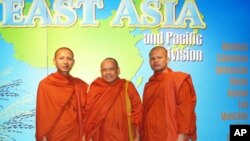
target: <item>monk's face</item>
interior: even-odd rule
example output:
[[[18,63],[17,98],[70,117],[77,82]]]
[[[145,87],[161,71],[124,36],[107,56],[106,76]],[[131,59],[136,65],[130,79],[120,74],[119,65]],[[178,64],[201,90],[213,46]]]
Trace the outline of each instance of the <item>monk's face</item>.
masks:
[[[113,83],[114,81],[118,79],[118,75],[120,74],[120,70],[113,60],[104,60],[101,65],[101,75],[104,80],[109,83]]]
[[[58,71],[65,75],[69,74],[69,73],[72,68],[74,63],[74,59],[73,54],[70,50],[66,49],[62,49],[58,51],[55,56],[54,60],[53,60],[56,67]]]
[[[167,68],[168,60],[166,51],[160,48],[153,50],[150,55],[150,65],[153,71],[157,73],[157,72],[161,72],[163,71]]]

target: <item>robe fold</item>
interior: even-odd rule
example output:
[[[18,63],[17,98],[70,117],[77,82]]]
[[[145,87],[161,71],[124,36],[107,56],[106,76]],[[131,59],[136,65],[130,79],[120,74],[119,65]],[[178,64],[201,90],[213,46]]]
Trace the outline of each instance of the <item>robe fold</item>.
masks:
[[[39,83],[37,94],[36,120],[36,140],[41,141],[45,135],[49,141],[81,141],[83,129],[83,125],[84,111],[84,106],[86,99],[87,93],[87,89],[88,85],[83,81],[77,78],[70,76],[65,76],[58,72],[51,74],[44,79]]]
[[[182,72],[173,72],[170,68],[168,73],[155,73],[149,80],[146,84],[144,89],[143,100],[143,106],[144,110],[143,119],[143,132],[142,141],[177,141],[178,134],[182,133],[187,135],[186,140],[191,139],[195,141],[197,137],[196,134],[196,117],[195,110],[196,100],[196,96],[195,92],[190,75]]]
[[[131,116],[131,121],[134,128],[140,129],[141,125],[142,117],[142,105],[140,97],[138,93],[133,84],[129,82],[128,89],[128,93],[131,103],[132,111],[131,115],[127,114],[125,99],[125,84],[126,80],[120,78],[113,83],[115,84],[110,84],[106,82],[101,78],[97,78],[90,86],[87,98],[86,111],[87,111],[85,120],[84,131],[85,136],[87,141],[91,139],[94,141],[128,141],[128,125],[127,116]]]

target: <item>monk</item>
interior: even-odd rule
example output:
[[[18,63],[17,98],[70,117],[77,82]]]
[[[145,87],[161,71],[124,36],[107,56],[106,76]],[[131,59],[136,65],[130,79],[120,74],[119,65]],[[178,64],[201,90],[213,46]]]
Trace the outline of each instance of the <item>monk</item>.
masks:
[[[72,50],[66,47],[60,47],[55,53],[54,59],[54,63],[58,71],[49,75],[40,82],[37,93],[36,121],[36,141],[82,141],[83,132],[83,122],[84,114],[83,110],[84,103],[86,99],[87,93],[87,89],[88,85],[83,81],[70,75],[70,71],[72,68],[75,61],[74,56]]]
[[[144,89],[143,98],[143,106],[144,110],[143,117],[143,130],[142,141],[187,141],[191,140],[194,141],[197,139],[196,132],[196,117],[195,110],[196,100],[196,96],[195,92],[190,75],[182,72],[174,72],[169,68],[167,67],[168,61],[167,51],[164,47],[160,46],[156,46],[151,50],[149,55],[150,61],[150,65],[154,73],[146,84]]]
[[[102,61],[101,66],[101,76],[94,80],[90,86],[88,93],[86,109],[86,116],[84,128],[84,134],[85,136],[84,141],[129,141],[129,133],[133,139],[133,141],[139,141],[141,125],[142,115],[142,105],[139,94],[133,84],[124,79],[121,79],[117,76],[121,73],[117,61],[113,58],[107,58]],[[131,105],[132,112],[128,112],[126,106],[126,94],[128,95]],[[129,128],[128,122],[131,118],[131,132],[129,132]],[[127,89],[125,88],[127,83]]]

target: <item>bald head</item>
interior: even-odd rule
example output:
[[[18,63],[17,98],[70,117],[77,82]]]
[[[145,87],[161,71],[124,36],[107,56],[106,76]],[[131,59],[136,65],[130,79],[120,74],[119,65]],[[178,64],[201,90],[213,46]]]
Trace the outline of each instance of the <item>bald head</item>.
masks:
[[[67,51],[71,52],[73,58],[74,58],[74,54],[72,50],[70,48],[66,47],[61,47],[59,48],[55,51],[54,58],[57,58],[59,52],[63,50],[67,50]]]
[[[107,58],[103,60],[101,64],[101,73],[103,80],[111,84],[115,82],[118,78],[119,73],[120,75],[120,71],[117,61],[113,58]]]
[[[62,47],[58,49],[57,49],[55,53],[53,61],[56,67],[58,72],[60,72],[64,75],[69,75],[70,72],[73,66],[75,61],[74,59],[74,55],[72,50],[66,47]]]
[[[113,58],[109,57],[107,58],[106,58],[102,61],[101,66],[102,68],[103,63],[107,61],[112,61],[114,64],[116,68],[120,68],[119,67],[117,60]]]
[[[156,73],[165,72],[163,71],[167,70],[167,65],[169,60],[168,59],[167,51],[164,47],[160,46],[157,46],[152,49],[151,50],[149,54],[150,61],[149,59],[150,65],[152,69]]]
[[[153,52],[156,51],[162,51],[166,57],[168,57],[168,53],[167,49],[162,46],[155,46],[155,47],[151,49],[149,53],[149,57],[151,57]]]

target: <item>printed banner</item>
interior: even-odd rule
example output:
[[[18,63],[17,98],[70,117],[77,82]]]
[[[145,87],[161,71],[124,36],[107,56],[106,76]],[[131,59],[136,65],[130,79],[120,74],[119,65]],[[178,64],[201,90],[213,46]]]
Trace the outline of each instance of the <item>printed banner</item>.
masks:
[[[230,136],[230,125],[245,124],[250,125],[249,112],[249,70],[250,18],[249,1],[243,0],[125,0],[0,0],[0,121],[0,141],[35,141],[35,124],[36,94],[39,81],[51,73],[56,71],[53,60],[55,50],[60,47],[70,47],[74,52],[76,61],[71,74],[84,80],[89,84],[96,78],[100,76],[100,62],[107,57],[112,57],[118,60],[121,71],[120,77],[128,79],[133,82],[141,96],[146,82],[153,73],[149,64],[149,52],[155,45],[162,45],[168,49],[168,56],[170,60],[169,67],[176,71],[181,71],[191,74],[196,92],[197,98],[196,112],[197,116],[197,131],[198,141],[228,141]]]

